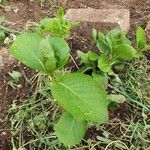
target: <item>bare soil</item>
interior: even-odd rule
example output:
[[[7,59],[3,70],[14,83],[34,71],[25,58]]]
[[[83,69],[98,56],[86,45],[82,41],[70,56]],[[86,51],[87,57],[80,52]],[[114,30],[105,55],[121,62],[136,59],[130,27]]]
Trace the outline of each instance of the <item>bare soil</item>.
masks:
[[[32,94],[34,90],[30,89],[30,85],[26,82],[26,78],[30,79],[35,73],[29,69],[19,64],[12,64],[5,67],[0,73],[0,130],[0,150],[11,150],[10,137],[10,129],[9,122],[5,122],[5,118],[8,114],[8,110],[13,101],[17,99],[18,103]],[[66,10],[72,8],[85,8],[89,7],[94,8],[100,8],[104,9],[113,8],[126,8],[130,10],[131,14],[131,28],[129,33],[129,37],[132,38],[134,34],[135,27],[140,25],[145,28],[146,24],[150,19],[150,0],[93,0],[59,0],[57,5],[64,7]],[[46,16],[50,16],[54,14],[55,7],[51,8],[49,6],[51,5],[46,5],[42,8],[36,3],[31,2],[28,0],[12,0],[8,3],[12,8],[12,10],[6,13],[3,8],[0,7],[0,16],[5,16],[9,23],[9,27],[21,31],[24,25],[28,21],[37,21]],[[92,49],[93,45],[90,44],[91,40],[78,33],[78,34],[69,39],[69,43],[72,50],[73,54],[79,49],[81,50]],[[11,79],[7,72],[14,70],[21,72],[23,76],[19,82],[19,85],[15,90],[6,83]],[[117,117],[120,119],[124,119],[121,114],[129,111],[128,105],[123,105],[113,113],[110,112],[110,118]],[[87,136],[95,135],[96,137],[96,132],[92,131],[95,129],[87,131]],[[13,12],[17,8],[19,9],[17,13]]]

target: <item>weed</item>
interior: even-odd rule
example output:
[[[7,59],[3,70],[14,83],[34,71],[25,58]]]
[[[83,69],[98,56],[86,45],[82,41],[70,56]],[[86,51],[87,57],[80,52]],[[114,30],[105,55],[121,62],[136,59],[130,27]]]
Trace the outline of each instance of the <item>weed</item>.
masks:
[[[11,87],[15,89],[16,88],[19,81],[21,77],[22,76],[20,72],[16,71],[13,71],[8,73],[11,78],[10,82],[9,80],[8,83]]]

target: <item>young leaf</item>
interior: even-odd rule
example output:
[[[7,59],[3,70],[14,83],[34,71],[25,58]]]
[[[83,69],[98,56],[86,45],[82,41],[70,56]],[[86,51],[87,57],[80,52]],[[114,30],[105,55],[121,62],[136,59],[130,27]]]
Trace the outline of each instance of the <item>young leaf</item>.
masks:
[[[64,16],[64,9],[60,7],[60,8],[57,9],[57,17],[63,18]]]
[[[55,70],[56,68],[56,60],[53,48],[50,43],[49,40],[49,38],[44,38],[40,43],[38,51],[40,56],[40,58],[42,61],[48,73],[49,71],[49,73]]]
[[[67,62],[69,58],[69,55],[70,49],[67,43],[63,38],[55,37],[49,37],[49,39],[48,39],[50,43],[51,47],[52,46],[55,56],[55,57],[57,60],[56,64],[56,68],[60,68],[64,66]]]
[[[90,63],[89,62],[87,53],[83,53],[82,51],[78,50],[77,53],[78,57],[81,59],[81,63],[86,64]]]
[[[116,45],[124,44],[131,45],[131,41],[126,37],[125,33],[118,29],[113,29],[115,30],[111,30],[106,37],[108,39],[111,41],[113,49]]]
[[[138,27],[136,31],[136,42],[137,46],[139,49],[143,49],[145,47],[146,43],[146,38],[145,33],[143,29],[144,28]]]
[[[83,52],[78,50],[77,52],[78,56],[81,60],[81,63],[86,64],[90,64],[92,62],[96,61],[99,57],[95,52],[89,51],[87,53],[83,53]]]
[[[8,73],[12,78],[16,84],[17,82],[18,84],[18,82],[21,77],[22,76],[20,72],[16,71],[12,70],[14,71]]]
[[[101,53],[108,53],[106,52],[111,51],[111,49],[110,46],[111,48],[109,41],[108,43],[105,36],[102,32],[98,32],[97,46]]]
[[[91,61],[95,61],[99,58],[99,54],[98,56],[95,52],[90,51],[89,50],[87,54],[88,56],[88,60]]]
[[[121,59],[133,59],[135,57],[136,51],[132,46],[126,44],[122,44],[120,45],[119,45],[115,47],[113,53],[114,51],[115,56],[116,56]]]
[[[65,112],[61,117],[58,122],[55,126],[55,128],[56,134],[59,139],[64,145],[69,146],[75,145],[80,143],[84,136],[87,128],[87,122],[85,120],[81,120],[76,118],[69,114],[70,113]]]
[[[64,109],[72,115],[74,116],[88,121],[89,120],[100,123],[104,123],[106,122],[108,118],[107,105],[108,105],[107,101],[107,97],[105,92],[101,86],[91,77],[87,75],[76,73],[71,73],[73,74],[68,74],[58,78],[56,79],[58,80],[53,82],[51,87],[52,93],[53,96]]]
[[[67,38],[69,36],[70,30],[74,28],[77,24],[74,24],[69,21],[64,19],[63,16],[57,16],[59,17],[51,18],[46,18],[40,21],[39,26],[39,31],[42,33],[49,33],[57,37]],[[61,13],[60,11],[59,13]]]
[[[14,43],[10,46],[9,50],[12,55],[21,62],[27,66],[40,71],[47,72],[45,67],[41,59],[40,59],[41,57],[38,51],[39,45],[43,37],[40,35],[36,33],[25,33],[19,36],[18,36]]]
[[[112,70],[111,69],[111,65],[108,58],[103,54],[99,57],[98,61],[98,65],[99,69],[103,71],[104,72],[111,72]]]

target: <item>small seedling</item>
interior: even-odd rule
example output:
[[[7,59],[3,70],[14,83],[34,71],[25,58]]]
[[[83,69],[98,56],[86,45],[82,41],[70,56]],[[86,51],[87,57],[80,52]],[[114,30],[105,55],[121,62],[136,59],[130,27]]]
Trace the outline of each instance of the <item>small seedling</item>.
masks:
[[[115,69],[119,70],[124,68],[125,64],[124,62],[133,60],[138,58],[143,57],[143,52],[150,50],[150,46],[146,44],[146,38],[144,32],[144,30],[140,27],[138,27],[136,33],[136,41],[137,45],[134,49],[131,42],[126,36],[125,33],[117,29],[110,31],[106,36],[101,32],[97,32],[94,28],[93,31],[93,37],[96,44],[99,50],[99,54],[89,51],[86,53],[81,52],[83,51],[78,51],[78,55],[81,60],[81,64],[84,64],[84,67],[88,67],[87,68],[91,67],[93,73],[99,72],[100,75],[105,74],[111,75],[115,76],[117,80],[119,79],[117,75],[114,73],[114,69]]]
[[[14,71],[8,73],[11,78],[11,79],[8,83],[12,88],[16,88],[19,81],[21,77],[22,76],[20,72],[16,71],[12,70]]]
[[[64,18],[64,10],[61,8],[60,7],[57,11],[57,16],[54,18],[46,18],[40,21],[39,26],[39,32],[44,33],[48,33],[54,36],[65,38],[68,38],[70,33],[70,30],[76,27],[78,25],[76,24],[75,24],[69,21]]]

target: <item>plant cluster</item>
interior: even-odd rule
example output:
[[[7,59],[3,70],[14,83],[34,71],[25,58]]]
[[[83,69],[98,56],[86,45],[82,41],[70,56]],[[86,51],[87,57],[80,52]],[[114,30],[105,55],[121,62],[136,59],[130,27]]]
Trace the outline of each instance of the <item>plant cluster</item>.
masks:
[[[124,66],[124,62],[127,60],[132,60],[141,57],[143,54],[143,52],[149,50],[150,46],[146,44],[146,40],[143,29],[139,27],[136,32],[137,50],[134,49],[130,41],[122,31],[118,30],[113,30],[109,32],[106,36],[102,33],[95,30],[93,30],[94,41],[96,42],[97,46],[100,51],[100,55],[90,51],[86,53],[79,51],[78,52],[79,57],[81,58],[81,63],[85,65],[86,69],[90,67],[92,74],[88,74],[84,71],[78,71],[72,73],[68,71],[61,71],[68,62],[70,54],[70,49],[65,39],[69,36],[69,32],[74,26],[70,21],[65,20],[63,16],[64,14],[62,9],[59,9],[56,18],[46,19],[42,20],[39,24],[38,32],[32,33],[24,33],[20,34],[11,46],[10,46],[9,50],[12,55],[21,62],[27,66],[45,74],[49,79],[47,83],[49,90],[45,92],[49,92],[53,100],[57,102],[64,110],[61,116],[58,121],[54,126],[55,132],[58,138],[64,145],[69,146],[75,145],[80,143],[84,136],[88,127],[89,122],[101,124],[108,122],[108,106],[111,101],[118,101],[124,99],[123,95],[114,95],[108,92],[107,92],[109,76],[114,75],[117,79],[117,76],[113,70]],[[35,122],[38,123],[38,119],[43,117],[41,115],[39,118],[35,118]],[[41,127],[46,123],[42,123]]]

